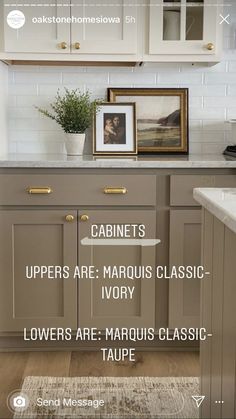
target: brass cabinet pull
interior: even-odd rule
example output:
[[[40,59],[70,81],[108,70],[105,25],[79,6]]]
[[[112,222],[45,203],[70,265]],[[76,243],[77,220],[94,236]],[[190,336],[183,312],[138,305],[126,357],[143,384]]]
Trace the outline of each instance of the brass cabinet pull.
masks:
[[[68,216],[67,214],[65,218],[67,222],[71,222],[74,221],[75,216],[74,218],[74,216],[69,214]]]
[[[51,194],[53,191],[51,187],[30,187],[25,190],[30,194]]]
[[[125,187],[105,187],[103,190],[104,194],[127,194],[128,192],[127,188]]]
[[[208,43],[206,46],[206,47],[209,51],[213,51],[215,48],[214,44],[212,43]]]
[[[67,49],[68,46],[66,42],[64,42],[66,41],[62,42],[59,44],[59,48],[64,50]]]
[[[86,214],[84,214],[80,216],[80,220],[85,222],[86,220],[87,222],[89,220],[89,216]]]
[[[80,43],[78,42],[77,41],[74,45],[74,48],[77,50],[79,50],[81,47]]]

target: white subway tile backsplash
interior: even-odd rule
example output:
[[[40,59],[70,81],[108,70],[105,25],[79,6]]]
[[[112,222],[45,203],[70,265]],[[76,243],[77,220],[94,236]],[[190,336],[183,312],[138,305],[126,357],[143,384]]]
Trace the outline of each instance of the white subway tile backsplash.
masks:
[[[205,83],[208,84],[236,84],[236,72],[234,73],[227,73],[219,74],[215,73],[209,74],[205,74]]]
[[[37,95],[37,84],[33,85],[23,84],[18,84],[14,83],[16,84],[10,84],[9,87],[9,95],[21,95],[28,96]]]
[[[202,101],[203,101],[202,97],[196,97],[190,96],[189,99],[189,105],[191,108],[196,107],[198,108],[202,107]]]
[[[189,153],[194,154],[201,154],[202,152],[202,144],[198,142],[199,143],[196,143],[192,142],[191,138],[190,136],[189,149]]]
[[[149,85],[154,85],[156,82],[156,74],[151,72],[147,73],[138,72],[134,73],[130,73],[128,74],[120,73],[110,73],[109,84],[112,85],[112,84],[121,86],[124,85],[124,86],[131,85],[144,85],[142,86]]]
[[[39,116],[38,113],[38,111],[32,107],[9,107],[8,110],[9,117],[13,119],[16,118],[34,118]]]
[[[236,119],[236,107],[234,108],[227,109],[226,118],[226,120],[235,119]]]
[[[204,107],[222,107],[229,108],[236,107],[236,97],[232,97],[226,96],[228,97],[218,97],[217,100],[215,98],[211,97],[204,98]]]
[[[214,120],[219,121],[225,120],[225,116],[226,112],[224,108],[201,108],[203,109],[197,108],[190,108],[190,117],[191,119]]]
[[[208,143],[202,144],[202,153],[205,154],[221,154],[224,150],[226,146],[226,144],[222,142],[221,144],[213,143]]]
[[[201,85],[196,86],[190,86],[189,89],[189,93],[190,97],[193,96],[198,96],[211,97],[211,96],[215,98],[216,97],[226,96],[226,85]]]
[[[229,119],[236,118],[236,39],[235,35],[236,21],[236,14],[231,16],[235,25],[230,28],[225,28],[224,45],[224,55],[222,61],[214,65],[202,63],[151,63],[138,67],[94,67],[58,66],[54,67],[42,66],[15,66],[9,67],[9,98],[8,102],[9,128],[9,148],[11,152],[32,153],[59,153],[65,151],[63,141],[64,134],[60,127],[53,121],[38,113],[34,106],[38,106],[50,109],[49,104],[53,101],[58,89],[62,91],[64,87],[71,89],[79,89],[83,92],[88,89],[91,93],[93,99],[98,98],[106,99],[107,87],[149,87],[172,88],[185,87],[189,89],[189,133],[190,143],[189,148],[191,153],[221,153],[227,144],[235,142],[232,138],[231,125],[225,122]]]
[[[206,131],[221,131],[225,132],[230,130],[230,124],[226,123],[228,122],[222,121],[221,121],[206,120],[202,121],[203,126],[203,130]]]
[[[174,83],[175,84],[185,84],[187,88],[187,86],[192,84],[197,85],[202,84],[202,74],[198,73],[191,72],[185,73],[178,73],[170,74],[168,72],[164,73],[159,73],[157,83],[160,84],[166,84],[166,83],[170,84]]]
[[[46,84],[61,84],[62,80],[62,74],[55,71],[54,73],[50,72],[46,72],[42,73],[37,72],[19,71],[20,72],[15,72],[15,77],[14,75],[15,83],[18,84],[22,84],[20,83],[27,84],[41,84],[39,83]]]
[[[24,141],[31,142],[37,142],[39,139],[39,135],[40,135],[38,131],[32,131],[28,130],[24,131],[25,130],[18,131],[20,130],[15,130],[11,129],[9,133],[9,138],[10,142],[14,142],[16,143]]]
[[[104,84],[108,83],[108,74],[106,71],[103,73],[94,73],[96,72],[90,73],[72,73],[65,71],[67,72],[62,73],[62,81],[64,86],[66,84],[71,85],[79,85],[87,83],[98,85],[101,83]]]

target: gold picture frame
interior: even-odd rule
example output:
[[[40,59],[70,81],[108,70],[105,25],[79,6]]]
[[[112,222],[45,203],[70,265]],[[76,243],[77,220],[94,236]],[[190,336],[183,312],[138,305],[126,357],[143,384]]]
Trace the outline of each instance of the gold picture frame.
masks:
[[[93,155],[137,155],[137,136],[136,113],[136,104],[132,102],[121,102],[117,103],[105,102],[98,106],[98,109],[94,117],[94,122],[93,129],[94,127],[93,140]]]
[[[108,88],[108,101],[112,103],[129,102],[136,102],[137,126],[137,131],[138,153],[144,153],[171,154],[188,154],[189,147],[188,134],[188,88]]]

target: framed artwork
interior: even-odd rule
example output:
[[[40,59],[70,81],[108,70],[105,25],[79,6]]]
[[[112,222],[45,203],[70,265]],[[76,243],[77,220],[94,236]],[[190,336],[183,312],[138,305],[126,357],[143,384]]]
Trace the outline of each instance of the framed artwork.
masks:
[[[137,154],[137,142],[136,119],[136,108],[135,103],[102,103],[96,113],[94,123],[94,136],[93,153],[96,155],[124,155]]]
[[[188,88],[108,88],[108,100],[113,103],[126,102],[136,102],[137,126],[138,153],[165,153],[173,154],[175,153],[188,154]]]

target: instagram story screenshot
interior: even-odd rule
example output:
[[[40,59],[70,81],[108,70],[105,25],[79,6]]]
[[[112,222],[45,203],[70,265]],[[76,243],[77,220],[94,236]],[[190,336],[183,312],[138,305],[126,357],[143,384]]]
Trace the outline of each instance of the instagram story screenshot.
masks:
[[[0,419],[236,419],[236,53],[236,0],[0,0]]]

